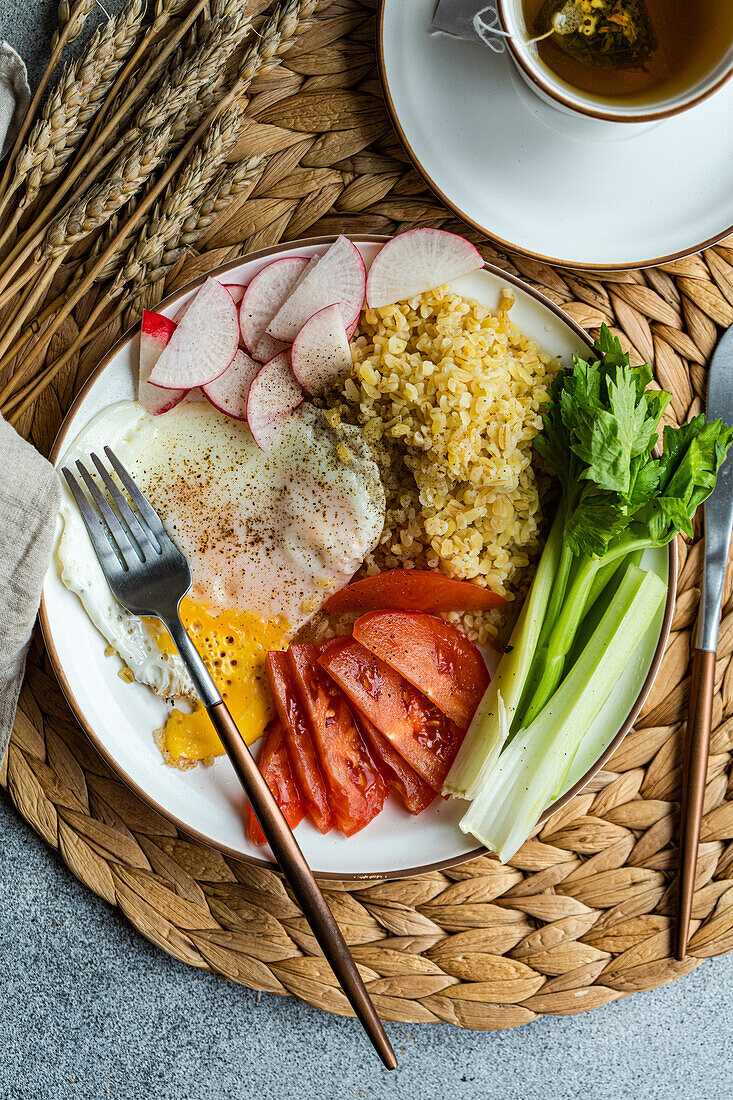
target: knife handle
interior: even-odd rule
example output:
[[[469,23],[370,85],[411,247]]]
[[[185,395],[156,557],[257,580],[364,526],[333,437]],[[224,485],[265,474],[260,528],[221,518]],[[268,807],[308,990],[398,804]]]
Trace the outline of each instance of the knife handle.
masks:
[[[680,826],[680,862],[675,954],[681,962],[686,956],[693,897],[701,822],[706,785],[712,713],[716,659],[717,651],[696,648],[693,657],[690,701],[688,714],[683,775]]]

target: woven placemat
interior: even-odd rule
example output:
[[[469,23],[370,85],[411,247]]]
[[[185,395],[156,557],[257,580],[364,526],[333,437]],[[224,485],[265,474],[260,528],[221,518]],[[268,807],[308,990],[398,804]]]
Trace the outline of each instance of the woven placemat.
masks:
[[[479,1030],[517,1026],[543,1014],[573,1014],[667,983],[697,967],[704,958],[733,950],[733,794],[729,793],[733,724],[733,584],[727,584],[718,662],[710,760],[689,957],[683,964],[671,959],[678,804],[691,632],[698,602],[702,549],[699,538],[681,543],[677,608],[668,650],[638,725],[592,784],[552,818],[506,867],[485,856],[453,870],[385,883],[326,884],[325,891],[380,1012],[386,1020],[451,1023]],[[0,777],[19,811],[87,886],[122,911],[144,936],[178,959],[263,991],[293,994],[330,1013],[351,1013],[299,910],[276,874],[235,862],[179,833],[117,780],[79,729],[54,679],[39,639],[32,648],[14,734]],[[380,93],[374,54],[374,3],[342,0],[332,5],[277,69],[252,85],[251,126],[239,152],[270,154],[268,168],[251,198],[213,225],[202,248],[148,294],[151,305],[189,279],[239,255],[309,233],[391,233],[419,223],[466,230],[426,188],[408,162],[390,125]],[[733,324],[733,237],[699,255],[658,268],[592,278],[501,254],[470,232],[489,260],[529,280],[591,332],[605,320],[638,361],[653,361],[659,382],[673,393],[669,417],[683,420],[702,409],[708,360],[722,326]],[[42,395],[23,426],[38,448],[47,452],[71,397],[122,330],[116,321]],[[61,330],[55,355],[74,340],[78,316]]]

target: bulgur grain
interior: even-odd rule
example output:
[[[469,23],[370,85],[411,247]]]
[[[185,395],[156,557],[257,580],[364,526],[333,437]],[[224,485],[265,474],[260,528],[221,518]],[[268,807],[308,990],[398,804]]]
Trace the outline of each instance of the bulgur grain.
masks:
[[[365,562],[368,574],[399,566],[439,568],[443,572],[488,587],[511,600],[527,585],[526,568],[539,545],[540,501],[532,459],[532,439],[541,426],[541,409],[557,364],[517,329],[509,317],[510,297],[506,295],[497,314],[445,287],[379,310],[365,309],[352,348],[353,368],[334,407],[342,418],[361,423],[366,438],[373,444],[387,494],[386,522],[379,545]],[[497,634],[503,615],[491,612],[461,617],[462,624],[481,642]]]

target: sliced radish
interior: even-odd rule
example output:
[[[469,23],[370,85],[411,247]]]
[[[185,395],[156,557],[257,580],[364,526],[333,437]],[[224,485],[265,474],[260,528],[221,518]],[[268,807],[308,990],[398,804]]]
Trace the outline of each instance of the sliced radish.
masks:
[[[312,270],[318,263],[322,257],[322,253],[318,254],[314,254],[309,260],[307,264],[303,269],[296,283],[291,292],[295,290],[311,272]]]
[[[284,349],[284,345],[266,334],[267,326],[294,289],[309,265],[307,257],[295,256],[277,260],[266,266],[250,281],[240,305],[239,316],[242,341],[251,356],[261,362],[267,362]]]
[[[195,387],[187,392],[184,401],[186,403],[199,403],[204,402],[206,398],[201,387]]]
[[[157,415],[168,411],[177,405],[187,393],[187,389],[165,390],[150,384],[148,380],[153,369],[176,329],[176,324],[164,315],[145,310],[142,319],[140,343],[138,398],[140,402],[149,413]]]
[[[241,284],[235,284],[223,283],[224,287],[228,291],[236,305],[240,304],[247,286]]]
[[[262,450],[269,450],[294,410],[302,404],[304,397],[303,392],[294,377],[287,352],[278,355],[262,366],[249,387],[246,414],[249,427],[256,442]]]
[[[308,320],[298,333],[292,345],[291,354],[292,369],[296,379],[307,392],[314,395],[323,393],[350,371],[352,362],[348,339],[339,305],[334,304],[322,309]]]
[[[232,299],[236,306],[241,302],[246,286],[239,284],[222,284],[229,293]],[[192,295],[178,310],[174,315],[173,320],[176,325],[180,324],[189,307],[195,299],[195,295]]]
[[[247,414],[247,399],[251,383],[261,368],[261,364],[256,362],[240,349],[225,372],[209,384],[202,387],[201,392],[219,410],[231,417],[241,420],[245,419]]]
[[[231,296],[218,280],[209,277],[199,290],[157,362],[150,377],[151,384],[167,388],[191,388],[209,383],[225,371],[233,359],[238,347],[239,329],[237,310]]]
[[[485,263],[478,250],[469,242],[456,234],[429,228],[419,228],[404,232],[393,238],[382,247],[372,263],[368,274],[366,292],[367,303],[370,308],[384,307],[436,288],[482,267]]]
[[[364,263],[359,250],[344,236],[338,238],[305,276],[276,314],[267,327],[268,334],[282,341],[292,341],[308,319],[322,309],[336,301],[340,306],[345,325],[348,329],[358,320],[364,301],[366,273]]]

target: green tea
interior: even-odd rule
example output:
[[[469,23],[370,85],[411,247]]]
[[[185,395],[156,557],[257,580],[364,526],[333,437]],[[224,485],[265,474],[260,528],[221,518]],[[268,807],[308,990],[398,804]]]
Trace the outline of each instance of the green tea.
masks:
[[[599,97],[641,102],[661,99],[694,85],[723,58],[733,42],[733,0],[522,0],[525,23],[530,36],[550,35],[537,42],[536,48],[543,63],[569,85]]]

